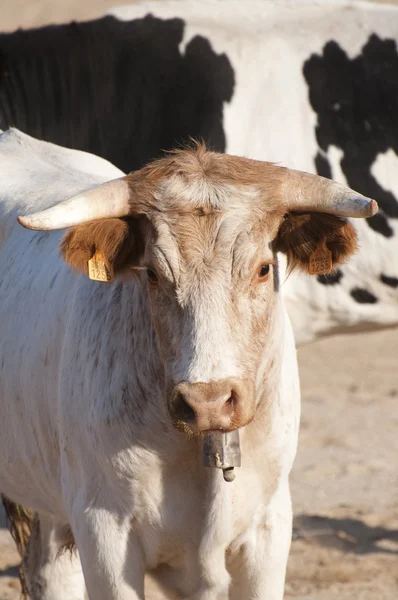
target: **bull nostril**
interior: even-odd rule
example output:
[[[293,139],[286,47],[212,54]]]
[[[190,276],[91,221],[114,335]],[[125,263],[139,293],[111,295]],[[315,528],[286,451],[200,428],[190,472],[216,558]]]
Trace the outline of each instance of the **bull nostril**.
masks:
[[[229,395],[228,395],[226,400],[221,410],[221,414],[222,414],[226,417],[231,418],[235,411],[237,405],[238,399],[236,392],[233,389]]]
[[[231,407],[235,407],[237,403],[238,400],[236,392],[233,390],[232,390],[226,402],[226,405]]]
[[[187,404],[185,400],[181,402],[181,404],[179,412],[180,416],[180,419],[188,423],[190,422],[194,422],[196,417],[195,413],[191,407]]]
[[[195,412],[185,399],[183,394],[179,393],[175,399],[173,405],[173,411],[176,419],[183,421],[187,423],[194,423],[196,418]]]

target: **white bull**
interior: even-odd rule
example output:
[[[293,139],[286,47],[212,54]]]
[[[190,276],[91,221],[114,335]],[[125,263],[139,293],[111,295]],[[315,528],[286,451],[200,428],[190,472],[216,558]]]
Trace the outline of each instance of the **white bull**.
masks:
[[[343,217],[367,217],[377,210],[376,203],[330,180],[247,159],[207,152],[204,147],[178,151],[135,173],[98,185],[121,174],[101,159],[39,142],[12,130],[0,137],[0,330],[0,421],[1,491],[13,501],[29,506],[40,515],[25,561],[28,590],[33,600],[82,600],[85,584],[91,600],[144,600],[144,571],[153,570],[186,599],[214,600],[228,588],[232,600],[281,600],[291,533],[291,507],[288,478],[296,450],[299,419],[299,387],[294,341],[280,290],[278,252],[285,253],[291,267],[307,270],[316,249],[336,265],[355,251],[355,230]],[[217,433],[239,431],[243,462],[232,484],[225,483],[219,469],[202,467],[202,433],[214,440]],[[19,214],[25,227],[48,230],[69,227],[60,247],[66,263],[85,273],[94,254],[98,270],[116,277],[115,283],[97,283],[73,271],[59,256],[60,233],[28,232],[15,222]],[[79,554],[61,554],[61,550],[73,537]]]

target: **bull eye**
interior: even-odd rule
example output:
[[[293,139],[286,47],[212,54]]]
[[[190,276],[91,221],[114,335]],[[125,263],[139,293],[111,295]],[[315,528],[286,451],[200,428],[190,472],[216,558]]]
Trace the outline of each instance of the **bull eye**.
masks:
[[[259,280],[265,280],[268,274],[270,269],[270,265],[268,264],[262,264],[260,268],[257,275]]]
[[[158,281],[158,277],[156,273],[151,269],[147,268],[146,270],[147,276],[149,280],[151,283],[155,283]]]

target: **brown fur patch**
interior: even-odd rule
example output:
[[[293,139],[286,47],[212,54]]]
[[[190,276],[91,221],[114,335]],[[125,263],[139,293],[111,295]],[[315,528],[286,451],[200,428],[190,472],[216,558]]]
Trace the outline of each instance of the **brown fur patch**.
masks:
[[[77,547],[71,527],[69,525],[65,525],[59,535],[60,539],[60,547],[57,556],[59,556],[66,552],[72,553],[73,552],[77,552]]]
[[[208,151],[204,143],[192,141],[192,147],[169,151],[166,157],[153,161],[138,171],[130,173],[126,178],[131,190],[131,202],[132,212],[146,214],[151,210],[183,214],[187,212],[201,216],[215,211],[228,209],[228,204],[220,203],[218,193],[221,188],[227,186],[235,186],[237,190],[255,187],[264,202],[261,207],[262,211],[280,208],[282,186],[286,170],[271,163]],[[185,201],[178,194],[174,197],[167,196],[162,201],[157,194],[162,183],[178,182],[180,191],[192,189],[200,182],[204,184],[202,194],[198,194],[190,201]]]
[[[61,252],[66,262],[76,269],[88,274],[88,262],[96,251],[100,251],[108,267],[113,267],[115,273],[120,274],[126,267],[136,265],[139,254],[142,249],[142,238],[140,234],[140,221],[136,219],[124,219],[113,218],[94,221],[72,227],[66,233],[60,245]]]
[[[308,273],[309,258],[320,242],[324,243],[332,253],[333,267],[344,262],[352,254],[357,250],[357,234],[353,226],[345,220],[339,217],[322,213],[289,213],[285,217],[280,226],[277,238],[274,242],[274,249],[284,253],[287,257],[289,272],[297,268]]]
[[[18,552],[22,558],[25,553],[31,532],[31,528],[34,516],[33,512],[21,505],[15,503],[11,501],[3,495],[1,495],[2,502],[5,510],[8,526],[11,534],[17,547]],[[22,597],[27,598],[28,596],[22,563],[19,570]]]
[[[32,520],[34,515],[30,510],[21,505],[15,503],[11,501],[3,495],[1,497],[5,511],[10,532],[16,544],[20,556],[22,557],[25,551],[30,536]]]

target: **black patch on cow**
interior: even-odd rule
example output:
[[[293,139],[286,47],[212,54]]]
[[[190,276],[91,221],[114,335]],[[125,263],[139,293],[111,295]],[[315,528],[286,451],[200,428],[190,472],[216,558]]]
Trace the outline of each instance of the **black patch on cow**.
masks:
[[[394,236],[394,231],[390,225],[387,218],[383,212],[379,210],[379,212],[374,216],[370,218],[366,219],[371,228],[375,231],[388,238]]]
[[[320,275],[317,276],[317,278],[318,282],[324,285],[333,285],[338,284],[343,276],[342,270],[338,269],[328,274]]]
[[[395,40],[389,39],[382,40],[376,35],[372,35],[363,47],[360,55],[350,60],[345,51],[334,41],[330,41],[324,46],[322,55],[313,54],[304,64],[303,70],[309,89],[310,102],[318,117],[316,131],[317,143],[325,153],[332,144],[344,152],[341,162],[341,167],[349,186],[367,196],[377,199],[382,212],[367,220],[370,227],[384,236],[391,237],[394,233],[388,222],[387,217],[398,218],[398,203],[393,194],[381,187],[371,173],[370,169],[378,154],[386,152],[390,148],[398,155],[398,54]],[[330,177],[331,173],[330,164],[328,173],[326,157],[319,153],[314,160],[318,173]]]
[[[332,179],[332,174],[330,165],[328,159],[324,156],[322,155],[318,152],[315,158],[315,164],[317,172],[320,175],[327,178]]]
[[[350,293],[354,300],[359,303],[364,304],[368,303],[369,304],[373,304],[378,302],[378,299],[371,293],[365,289],[361,288],[353,288]]]
[[[226,55],[215,53],[206,37],[196,36],[190,41],[182,54],[179,48],[184,32],[184,21],[178,18],[164,20],[150,16],[125,22],[109,16],[94,21],[55,26],[0,35],[0,128],[15,126],[32,136],[65,146],[95,153],[107,159],[125,171],[139,168],[149,160],[161,155],[163,151],[188,141],[189,137],[202,138],[215,150],[225,151],[225,135],[223,127],[223,103],[231,100],[234,87],[234,72]]]
[[[387,276],[383,274],[381,274],[380,277],[381,282],[393,288],[397,288],[398,286],[398,278],[393,276]]]

